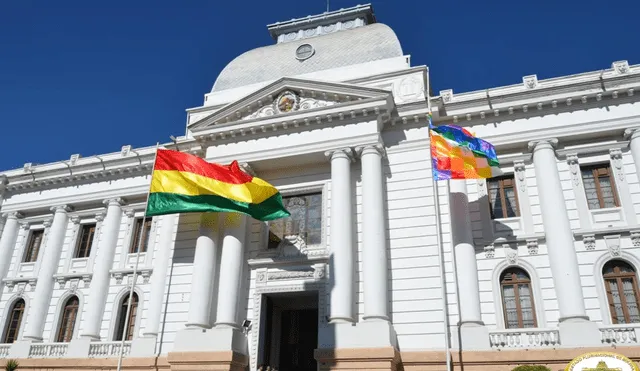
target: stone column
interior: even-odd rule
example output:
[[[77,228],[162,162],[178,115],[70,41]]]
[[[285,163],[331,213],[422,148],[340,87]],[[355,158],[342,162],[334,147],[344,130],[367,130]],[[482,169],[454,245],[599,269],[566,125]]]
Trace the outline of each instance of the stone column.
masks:
[[[160,235],[160,240],[158,248],[155,253],[156,255],[153,274],[151,281],[151,288],[149,306],[146,325],[143,334],[145,337],[158,336],[159,332],[166,282],[168,268],[172,250],[174,246],[174,233],[179,214],[170,214],[162,216],[161,225],[162,229]]]
[[[192,285],[190,297],[188,317],[186,327],[207,328],[211,328],[212,326],[210,317],[211,313],[212,293],[215,281],[216,273],[216,265],[219,237],[218,235],[217,214],[202,214],[200,224],[200,235],[196,242],[192,279]],[[239,275],[232,278],[239,280]]]
[[[462,348],[468,350],[489,348],[489,335],[481,317],[481,311],[479,289],[478,271],[475,248],[473,243],[472,230],[469,214],[469,207],[466,180],[449,180],[449,195],[451,226],[452,249],[456,271],[457,291],[457,296],[459,304],[459,329]]]
[[[592,345],[601,338],[595,323],[589,322],[586,314],[583,294],[573,236],[557,166],[557,162],[554,147],[557,143],[557,139],[547,139],[528,143],[529,147],[533,152],[533,160],[535,168],[536,179],[547,248],[560,314],[560,335],[563,345]]]
[[[0,293],[3,291],[1,290],[2,284],[2,279],[6,278],[9,269],[12,256],[14,251],[19,230],[19,224],[18,220],[24,216],[18,212],[12,212],[4,215],[6,219],[2,235],[0,239]]]
[[[329,277],[330,283],[330,312],[329,321],[334,322],[354,322],[353,308],[355,300],[354,295],[355,265],[353,233],[353,224],[351,163],[353,159],[351,149],[342,149],[325,153],[331,160],[331,199],[330,242],[331,254],[329,267],[330,273]]]
[[[385,210],[384,205],[382,158],[384,150],[381,145],[370,145],[358,149],[361,155],[362,169],[362,214],[363,246],[362,250],[363,266],[364,304],[364,320],[381,320],[388,321],[388,259],[386,249],[386,227],[384,221]]]
[[[51,300],[54,282],[53,276],[57,269],[59,262],[68,223],[68,212],[71,210],[69,206],[64,205],[50,208],[54,213],[53,219],[43,252],[35,290],[33,297],[28,309],[28,319],[27,326],[23,339],[30,341],[42,341],[44,326]]]
[[[237,318],[241,284],[243,277],[243,272],[246,232],[247,220],[247,216],[237,213],[229,213],[224,215],[224,227],[225,231],[222,243],[222,249],[217,300],[216,327],[225,327],[238,328]]]
[[[638,177],[640,178],[640,128],[631,128],[626,130],[625,131],[625,136],[629,141],[629,145],[631,152]]]
[[[84,322],[84,330],[80,337],[89,338],[93,340],[100,340],[100,331],[110,284],[110,272],[113,266],[113,262],[121,223],[123,199],[118,198],[105,200],[104,203],[107,207],[106,215],[102,224],[101,231],[102,236],[99,240],[93,275],[90,285],[89,296],[87,303],[87,310]]]

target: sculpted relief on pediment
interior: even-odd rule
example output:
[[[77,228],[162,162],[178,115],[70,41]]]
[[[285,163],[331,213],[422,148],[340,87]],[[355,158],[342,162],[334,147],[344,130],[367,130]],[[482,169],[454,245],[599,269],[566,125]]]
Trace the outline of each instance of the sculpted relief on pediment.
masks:
[[[271,102],[263,106],[251,113],[246,114],[241,117],[241,120],[247,120],[265,117],[302,110],[308,110],[317,108],[330,106],[339,103],[335,101],[323,100],[310,97],[301,98],[296,92],[290,90],[286,90],[281,93]]]

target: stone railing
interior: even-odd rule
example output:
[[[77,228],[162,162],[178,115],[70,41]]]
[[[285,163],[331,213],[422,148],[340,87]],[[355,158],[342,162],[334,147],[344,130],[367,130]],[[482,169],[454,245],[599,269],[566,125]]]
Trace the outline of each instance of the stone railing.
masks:
[[[30,345],[28,358],[51,358],[64,357],[68,351],[69,343],[41,343],[39,344],[34,344]]]
[[[88,356],[91,358],[98,358],[119,357],[120,351],[122,344],[120,341],[115,341],[113,342],[99,342],[91,343],[89,348],[89,352]],[[124,344],[123,355],[125,356],[129,354],[131,349],[131,342],[127,340]]]
[[[10,349],[11,349],[11,344],[0,344],[0,358],[4,358],[8,357]]]
[[[637,330],[640,329],[640,324],[621,324],[619,325],[605,325],[600,327],[601,338],[602,344],[621,345],[638,345],[638,336]]]
[[[531,348],[552,347],[560,345],[559,332],[557,329],[547,329],[527,328],[524,329],[490,330],[490,335],[489,333],[491,347],[495,349],[516,348]]]

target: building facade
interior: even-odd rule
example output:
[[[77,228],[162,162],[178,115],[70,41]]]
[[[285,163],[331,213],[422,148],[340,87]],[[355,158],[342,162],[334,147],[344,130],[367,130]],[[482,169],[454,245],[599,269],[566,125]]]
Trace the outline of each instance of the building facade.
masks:
[[[554,370],[563,369],[572,358],[588,351],[612,350],[639,361],[638,330],[640,326],[638,271],[640,267],[640,102],[634,91],[640,89],[640,68],[619,60],[604,70],[543,80],[528,75],[518,84],[465,93],[444,90],[431,97],[434,122],[460,124],[496,146],[504,176],[485,180],[432,182],[427,119],[427,67],[411,65],[392,29],[376,21],[371,5],[365,5],[267,26],[276,44],[248,51],[230,62],[220,74],[201,107],[189,109],[185,135],[161,147],[191,153],[220,164],[238,160],[245,170],[278,187],[292,217],[263,223],[239,214],[183,214],[144,218],[145,204],[156,147],[134,148],[125,145],[119,152],[23,167],[1,173],[0,270],[0,358],[18,359],[22,369],[115,369],[120,353],[128,370],[254,370],[269,366],[282,370],[445,370],[449,362],[452,369],[509,370],[520,364],[547,364]]]

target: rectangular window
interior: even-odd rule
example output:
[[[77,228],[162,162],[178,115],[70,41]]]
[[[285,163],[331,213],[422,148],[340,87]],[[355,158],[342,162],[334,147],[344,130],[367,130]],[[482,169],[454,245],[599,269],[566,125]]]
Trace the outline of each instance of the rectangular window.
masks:
[[[96,227],[96,224],[86,224],[81,226],[81,229],[76,248],[75,258],[85,258],[90,256],[92,246]]]
[[[130,244],[129,253],[141,253],[147,251],[150,239],[150,232],[151,228],[152,218],[138,218],[135,220],[134,231]],[[142,232],[142,240],[140,243],[141,234]]]
[[[513,175],[505,176],[487,179],[488,197],[492,219],[496,219],[516,217],[520,216],[518,202],[516,183]]]
[[[611,168],[608,164],[599,164],[601,165],[581,166],[582,177],[589,209],[594,209],[611,208],[620,206]]]
[[[269,234],[268,249],[277,248],[285,237],[294,237],[301,238],[308,245],[316,245],[322,242],[321,230],[322,222],[322,193],[308,194],[283,197],[283,203],[287,210],[291,213],[291,217],[275,220],[269,222]]]
[[[24,262],[36,262],[42,242],[44,234],[44,230],[35,230],[31,232],[27,245],[27,247],[23,261]]]

